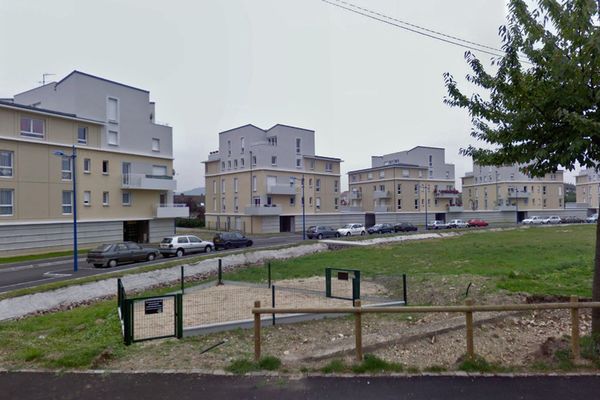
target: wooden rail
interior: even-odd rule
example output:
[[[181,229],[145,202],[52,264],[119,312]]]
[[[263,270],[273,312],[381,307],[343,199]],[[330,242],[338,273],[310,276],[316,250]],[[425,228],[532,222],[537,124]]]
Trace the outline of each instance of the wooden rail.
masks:
[[[362,361],[363,356],[362,341],[362,314],[397,313],[464,313],[466,324],[466,337],[467,357],[473,358],[475,354],[473,336],[473,313],[478,312],[498,312],[571,309],[571,345],[572,357],[577,360],[580,356],[579,337],[579,309],[586,308],[600,308],[600,302],[579,302],[578,296],[571,296],[570,302],[560,303],[521,304],[499,305],[475,305],[471,299],[467,299],[464,306],[417,306],[395,307],[374,307],[362,308],[360,300],[356,301],[354,307],[296,308],[262,308],[260,302],[256,301],[252,310],[254,318],[255,361],[259,360],[261,356],[261,314],[354,314],[355,320],[355,351],[357,361]]]

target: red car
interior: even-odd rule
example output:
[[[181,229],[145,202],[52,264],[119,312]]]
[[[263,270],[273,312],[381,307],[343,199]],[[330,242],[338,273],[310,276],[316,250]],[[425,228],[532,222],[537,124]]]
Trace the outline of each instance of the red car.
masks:
[[[469,219],[467,223],[469,227],[485,227],[489,225],[488,222],[485,221],[481,219]]]

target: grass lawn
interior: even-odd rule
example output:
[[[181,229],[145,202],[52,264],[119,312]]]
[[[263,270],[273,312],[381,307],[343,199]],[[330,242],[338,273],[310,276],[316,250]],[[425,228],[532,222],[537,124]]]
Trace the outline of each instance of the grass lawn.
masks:
[[[430,276],[454,277],[465,274],[491,278],[497,289],[538,294],[571,295],[590,296],[595,235],[595,225],[521,229],[493,232],[472,232],[456,237],[391,244],[374,247],[360,247],[317,254],[273,263],[273,280],[323,275],[325,266],[360,269],[365,276],[396,275],[407,273],[409,277]],[[101,302],[72,310],[0,323],[0,368],[88,368],[102,365],[102,360],[143,350],[143,346],[123,346],[115,300]],[[261,266],[227,274],[225,279],[259,281],[266,279],[265,267]]]
[[[5,257],[0,257],[0,264],[14,263],[19,262],[38,260],[50,258],[64,257],[73,255],[73,251],[59,251],[57,252],[53,252],[37,254],[21,255]],[[81,257],[86,255],[89,249],[79,249],[77,254]]]

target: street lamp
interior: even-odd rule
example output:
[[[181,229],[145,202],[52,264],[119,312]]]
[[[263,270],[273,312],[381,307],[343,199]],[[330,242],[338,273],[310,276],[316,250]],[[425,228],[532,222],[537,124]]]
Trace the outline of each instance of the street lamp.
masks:
[[[78,262],[77,239],[77,203],[76,180],[76,150],[75,145],[73,145],[71,154],[68,154],[62,151],[54,151],[53,154],[57,156],[69,158],[71,160],[72,174],[72,186],[73,200],[72,204],[73,212],[73,268],[74,272],[78,272]]]
[[[429,184],[421,184],[421,188],[425,193],[425,228],[427,231],[428,227],[428,198]]]
[[[517,187],[514,188],[514,189],[516,197],[516,203],[515,201],[516,207],[516,223],[518,226],[519,222],[518,207],[518,202],[519,198],[518,195],[519,191]]]
[[[302,206],[302,226],[303,240],[306,240],[306,236],[305,217],[305,197],[304,186],[305,188],[304,181],[304,175],[301,176],[303,177],[299,178],[298,178],[294,176],[290,176],[290,182],[291,184],[295,182],[296,180],[300,179],[301,183],[302,194],[301,198]]]

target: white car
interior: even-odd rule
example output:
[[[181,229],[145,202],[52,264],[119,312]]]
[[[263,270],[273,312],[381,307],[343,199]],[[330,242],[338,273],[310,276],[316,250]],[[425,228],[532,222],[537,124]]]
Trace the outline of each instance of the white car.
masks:
[[[213,242],[203,240],[193,235],[179,235],[175,236],[165,237],[161,242],[159,246],[159,252],[164,256],[162,257],[175,256],[180,257],[186,254],[201,252],[210,253],[215,248]]]
[[[597,223],[598,221],[598,214],[596,213],[591,216],[587,218],[586,217],[586,222],[591,223]]]
[[[456,219],[452,220],[446,225],[450,228],[466,228],[469,226],[468,223],[460,219]]]
[[[546,224],[560,224],[561,222],[561,218],[558,216],[550,216],[546,218],[545,217],[544,222]]]
[[[522,220],[522,224],[527,225],[537,225],[544,224],[544,218],[543,218],[539,216],[533,216],[526,219]]]
[[[367,233],[366,229],[363,224],[348,224],[337,230],[341,237],[342,236],[363,235],[363,237]]]
[[[428,224],[426,228],[429,229],[436,229],[434,230],[441,229],[446,229],[450,228],[449,224],[444,223],[444,221],[438,220],[434,220],[434,221]]]

